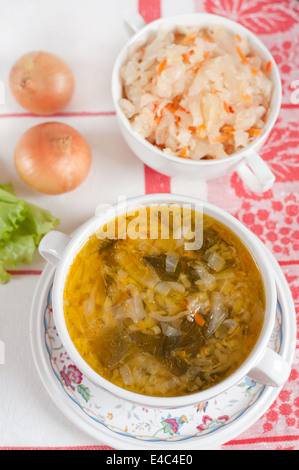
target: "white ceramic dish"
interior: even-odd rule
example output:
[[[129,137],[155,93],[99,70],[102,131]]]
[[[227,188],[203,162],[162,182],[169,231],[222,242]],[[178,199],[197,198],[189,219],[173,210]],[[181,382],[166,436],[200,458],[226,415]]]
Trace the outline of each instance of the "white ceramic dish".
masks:
[[[61,412],[72,424],[92,438],[95,443],[102,444],[121,450],[184,450],[189,449],[202,450],[219,448],[223,444],[235,438],[251,426],[263,415],[276,399],[281,389],[266,386],[245,377],[236,385],[214,399],[200,405],[186,407],[179,410],[166,410],[146,408],[119,399],[97,387],[83,374],[75,368],[58,335],[53,317],[51,297],[55,268],[51,264],[47,264],[38,283],[31,308],[30,329],[30,337],[34,364],[47,393]],[[274,274],[278,296],[278,301],[275,325],[268,345],[278,353],[291,365],[293,360],[296,343],[296,314],[290,290],[281,269],[271,254],[264,248]]]
[[[246,375],[267,385],[280,386],[286,381],[290,373],[289,364],[280,356],[267,347],[275,322],[275,315],[277,300],[275,282],[271,266],[255,236],[235,218],[213,205],[198,200],[194,198],[169,194],[140,196],[107,208],[81,226],[71,238],[59,232],[51,232],[44,237],[38,249],[43,257],[57,266],[53,287],[52,298],[55,324],[65,348],[69,353],[77,367],[95,384],[120,398],[149,407],[170,408],[181,407],[207,401],[223,392],[238,382]],[[161,205],[177,204],[201,210],[206,214],[221,222],[233,231],[245,244],[253,256],[259,268],[263,280],[265,291],[265,315],[262,331],[251,353],[236,371],[220,383],[209,389],[186,396],[174,397],[150,397],[128,391],[109,382],[94,371],[82,358],[72,341],[67,328],[63,308],[63,300],[65,281],[74,258],[91,235],[108,222],[116,217],[140,206],[147,207]]]
[[[261,157],[257,153],[265,142],[275,123],[281,106],[281,82],[278,68],[270,52],[255,34],[239,24],[226,18],[210,14],[199,13],[175,16],[159,19],[146,25],[142,18],[135,14],[127,16],[127,21],[135,33],[121,51],[115,63],[112,75],[112,94],[118,122],[122,135],[131,149],[146,165],[163,174],[170,176],[186,176],[200,180],[208,180],[218,178],[229,172],[236,171],[245,183],[253,192],[263,192],[271,188],[275,181],[275,177]],[[165,154],[135,132],[133,132],[129,121],[120,108],[119,103],[122,96],[122,85],[119,72],[128,55],[128,49],[132,49],[133,45],[140,47],[145,43],[151,33],[156,32],[160,26],[173,30],[177,25],[185,25],[197,27],[204,27],[217,24],[243,37],[247,37],[256,51],[267,61],[272,61],[271,78],[274,86],[270,109],[266,123],[260,136],[247,147],[224,159],[195,161]]]

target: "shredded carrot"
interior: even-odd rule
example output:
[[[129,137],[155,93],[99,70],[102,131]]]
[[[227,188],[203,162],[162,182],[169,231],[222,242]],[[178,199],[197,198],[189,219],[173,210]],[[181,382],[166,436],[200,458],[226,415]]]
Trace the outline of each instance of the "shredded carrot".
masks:
[[[250,95],[242,93],[242,97],[244,101],[245,101],[250,105],[252,104],[252,100],[250,96]]]
[[[210,53],[210,51],[207,51],[204,55],[204,60],[201,62],[203,62],[209,57]]]
[[[172,107],[170,103],[169,103],[164,107],[167,109],[172,113],[174,114],[176,111],[176,109]]]
[[[248,132],[250,136],[254,137],[258,137],[261,133],[261,129],[256,128],[252,128],[247,131]]]
[[[250,105],[252,105],[252,100],[250,96],[250,95],[245,92],[244,87],[245,86],[241,85],[241,92],[243,100],[247,102]]]
[[[190,251],[187,252],[187,250],[184,254],[184,257],[191,259],[196,259],[197,257],[197,256],[196,252]]]
[[[228,133],[234,132],[235,130],[236,129],[232,126],[225,126],[222,128],[223,132]]]
[[[122,292],[120,297],[118,301],[120,303],[125,302],[123,301],[127,300],[128,296],[128,292],[127,291],[123,291],[125,292]]]
[[[213,91],[213,94],[221,93],[221,91],[216,89],[216,90]]]
[[[239,330],[240,329],[240,325],[238,323],[238,325],[231,335],[229,335],[227,339],[229,339],[233,337]]]
[[[201,67],[207,59],[210,54],[210,51],[207,51],[204,55],[204,59],[200,62],[197,64],[198,65],[194,67],[194,72],[196,73]]]
[[[199,326],[202,326],[205,322],[205,321],[201,315],[197,312],[194,316],[194,319]]]
[[[213,224],[211,226],[220,236],[227,244],[232,245],[233,245],[234,241],[233,239],[233,235],[227,231],[223,228],[217,225]]]
[[[196,31],[194,31],[192,32],[185,37],[181,43],[181,45],[185,45],[189,43],[190,42],[194,41],[196,37]]]
[[[187,113],[188,114],[190,114],[190,111],[189,111],[180,105],[178,107],[179,111],[180,110]]]
[[[207,42],[215,44],[215,43],[216,42],[211,39],[205,36],[200,36],[200,40],[201,39]]]
[[[146,328],[145,325],[143,321],[138,321],[137,325],[143,330],[147,329]]]
[[[162,115],[158,116],[157,114],[155,117],[155,119],[157,126],[158,126],[162,117]]]
[[[174,115],[176,122],[177,124],[180,120],[180,117],[175,114],[176,113],[176,109],[172,106],[171,105],[169,102],[165,107],[166,109]]]
[[[240,47],[241,46],[236,46],[236,49],[241,59],[244,64],[248,64],[249,62],[248,60],[243,53]]]
[[[164,59],[160,64],[158,70],[158,75],[161,75],[164,70],[166,67],[167,63],[167,59]]]
[[[193,49],[187,52],[188,53],[183,53],[182,56],[183,60],[189,63],[190,63],[190,56],[194,54],[196,52]]]
[[[228,134],[226,135],[221,135],[212,139],[213,142],[224,142],[233,138],[234,138],[234,135],[232,134]]]
[[[229,114],[229,113],[233,113],[234,112],[232,108],[230,108],[232,107],[228,105],[226,101],[223,101],[223,106],[225,111]]]
[[[236,39],[237,37],[238,42],[242,42],[242,37],[241,39],[240,35],[236,34]]]
[[[272,67],[272,63],[273,62],[269,61],[266,66],[266,72],[269,73],[271,72]]]
[[[252,74],[255,75],[259,76],[257,75],[259,75],[259,71],[253,68],[250,69]]]
[[[184,158],[187,158],[188,156],[188,148],[189,150],[188,146],[185,146],[181,151],[180,156]]]
[[[203,138],[205,136],[206,132],[206,128],[205,124],[203,124],[199,126],[196,129],[196,133],[199,138]]]

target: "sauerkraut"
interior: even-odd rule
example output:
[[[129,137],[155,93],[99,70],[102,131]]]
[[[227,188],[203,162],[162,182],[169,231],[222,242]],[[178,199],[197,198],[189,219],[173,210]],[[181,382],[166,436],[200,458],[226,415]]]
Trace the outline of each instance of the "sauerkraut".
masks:
[[[197,30],[191,28],[181,27],[171,32],[161,29],[147,43],[130,53],[127,60],[120,70],[120,74],[123,85],[123,96],[120,102],[121,109],[130,122],[133,130],[166,154],[197,160],[204,159],[222,159],[247,146],[260,135],[266,121],[271,99],[273,85],[270,77],[271,63],[264,60],[253,50],[248,39],[232,33],[218,26]]]

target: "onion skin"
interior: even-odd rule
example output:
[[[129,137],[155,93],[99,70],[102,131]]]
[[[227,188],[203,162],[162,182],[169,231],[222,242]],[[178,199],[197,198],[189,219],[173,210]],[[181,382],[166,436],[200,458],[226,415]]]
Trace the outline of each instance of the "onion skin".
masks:
[[[13,95],[17,102],[25,109],[37,115],[51,115],[60,111],[67,106],[73,96],[75,84],[74,77],[72,71],[69,67],[61,58],[54,54],[41,51],[27,53],[19,59],[14,65],[11,70],[9,80],[10,88]]]
[[[89,146],[83,136],[72,127],[62,123],[56,122],[48,122],[33,127],[24,133],[19,140],[16,146],[14,157],[16,169],[22,181],[35,190],[42,193],[52,195],[62,194],[74,190],[84,181],[88,174],[91,166],[92,158],[91,152]]]

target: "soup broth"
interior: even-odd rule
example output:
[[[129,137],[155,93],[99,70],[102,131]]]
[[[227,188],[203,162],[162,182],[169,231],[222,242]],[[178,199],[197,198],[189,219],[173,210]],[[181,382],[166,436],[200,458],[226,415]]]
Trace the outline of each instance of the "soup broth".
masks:
[[[127,214],[113,221],[116,232],[116,238],[103,238],[103,233],[92,235],[75,258],[67,276],[64,294],[64,310],[68,331],[78,351],[91,368],[103,377],[118,386],[137,393],[152,396],[177,396],[191,394],[216,385],[239,367],[253,349],[262,328],[265,304],[264,288],[260,273],[252,256],[242,242],[227,228],[207,215],[201,214],[201,225],[202,243],[194,249],[186,249],[186,233],[178,232],[174,219],[168,219],[169,237],[163,237],[163,217],[159,218],[158,238],[150,238],[149,207],[144,217],[138,222],[139,237],[122,235],[137,214]],[[196,219],[196,211],[189,212],[194,227]],[[180,207],[179,220],[183,221],[185,215]]]

